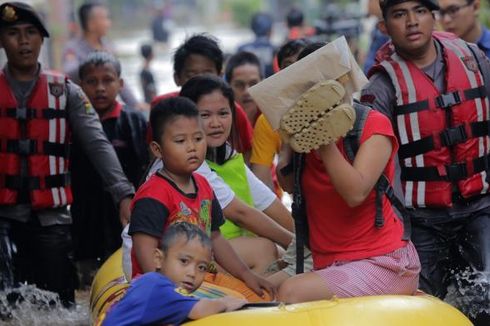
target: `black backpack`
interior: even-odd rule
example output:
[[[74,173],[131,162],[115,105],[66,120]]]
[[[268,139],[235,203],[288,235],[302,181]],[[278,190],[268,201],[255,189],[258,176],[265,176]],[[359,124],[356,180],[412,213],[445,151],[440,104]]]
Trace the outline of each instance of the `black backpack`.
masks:
[[[293,158],[292,166],[294,173],[294,186],[293,195],[292,214],[295,221],[296,235],[296,274],[303,273],[304,255],[304,246],[308,238],[308,227],[306,213],[306,208],[301,187],[301,177],[304,166],[304,154],[294,153]],[[374,224],[376,228],[380,228],[384,226],[385,221],[382,212],[382,201],[384,194],[388,198],[391,204],[395,207],[398,212],[397,216],[403,221],[404,231],[402,239],[407,241],[410,239],[411,227],[409,215],[407,210],[398,198],[394,195],[394,190],[386,176],[382,174],[374,186],[376,193],[376,212]],[[343,143],[348,160],[352,163],[359,148],[362,133],[370,108],[355,101],[353,106],[356,113],[356,120],[352,129],[344,138]]]

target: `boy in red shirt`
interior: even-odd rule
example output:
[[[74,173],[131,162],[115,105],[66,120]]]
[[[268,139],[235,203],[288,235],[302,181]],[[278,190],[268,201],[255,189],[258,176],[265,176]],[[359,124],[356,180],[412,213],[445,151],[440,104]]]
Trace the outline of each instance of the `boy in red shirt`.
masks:
[[[206,147],[205,135],[201,127],[196,106],[192,101],[179,97],[162,100],[151,111],[150,122],[154,139],[150,145],[154,157],[162,159],[164,167],[156,173],[138,190],[132,203],[132,212],[129,233],[133,238],[132,255],[133,276],[155,270],[153,252],[159,245],[161,235],[170,224],[184,221],[197,225],[211,237],[216,262],[231,274],[241,280],[259,295],[263,294],[263,289],[273,292],[271,284],[255,274],[244,264],[221,234],[219,228],[224,222],[222,212],[210,185],[205,178],[193,172],[204,162]]]
[[[177,86],[182,86],[190,79],[195,76],[205,74],[212,74],[218,76],[222,75],[224,56],[220,48],[216,39],[210,35],[202,34],[196,34],[189,38],[176,49],[173,59],[174,80]],[[240,105],[236,104],[236,114],[235,119],[236,131],[238,135],[235,140],[234,146],[237,151],[243,154],[248,162],[252,146],[252,141],[253,129],[244,110]],[[155,97],[151,104],[153,106],[161,100],[171,97],[177,96],[179,92],[173,92]]]

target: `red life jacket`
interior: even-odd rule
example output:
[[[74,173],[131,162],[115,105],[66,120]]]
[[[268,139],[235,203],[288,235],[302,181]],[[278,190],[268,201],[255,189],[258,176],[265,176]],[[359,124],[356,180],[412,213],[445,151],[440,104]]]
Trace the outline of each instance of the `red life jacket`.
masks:
[[[72,202],[72,195],[68,170],[68,159],[70,132],[67,121],[66,104],[67,97],[65,76],[50,72],[41,73],[24,109],[19,106],[3,72],[0,72],[0,133],[0,205],[15,205],[19,203],[19,192],[28,192],[30,203],[33,209],[40,209],[64,206]],[[27,175],[22,174],[22,166],[26,166]]]
[[[445,93],[441,94],[428,76],[411,62],[403,59],[393,50],[393,46],[388,44],[381,49],[378,58],[383,60],[371,70],[370,74],[382,69],[389,75],[395,89],[397,105],[394,111],[398,139],[401,145],[398,153],[400,161],[402,183],[406,207],[451,207],[455,198],[466,199],[488,192],[487,174],[490,144],[489,136],[489,105],[483,78],[474,54],[465,42],[451,34],[434,32],[433,36],[442,46],[446,68]]]

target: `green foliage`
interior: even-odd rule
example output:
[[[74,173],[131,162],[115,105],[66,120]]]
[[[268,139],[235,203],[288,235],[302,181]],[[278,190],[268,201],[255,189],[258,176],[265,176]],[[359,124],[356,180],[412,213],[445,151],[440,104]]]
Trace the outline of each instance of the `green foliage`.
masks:
[[[262,9],[261,6],[262,1],[258,0],[227,0],[224,5],[230,9],[233,17],[233,21],[234,21],[240,26],[244,27],[248,27],[253,14]]]
[[[480,12],[480,16],[479,16],[481,23],[488,27],[490,23],[490,9],[489,2],[484,0],[479,2],[481,7]]]

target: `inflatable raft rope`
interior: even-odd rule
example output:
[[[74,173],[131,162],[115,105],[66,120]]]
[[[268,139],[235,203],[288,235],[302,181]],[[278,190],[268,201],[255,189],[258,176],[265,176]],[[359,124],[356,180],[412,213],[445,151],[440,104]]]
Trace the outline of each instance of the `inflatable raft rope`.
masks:
[[[377,325],[417,326],[424,325],[458,326],[473,325],[462,313],[455,308],[434,297],[428,295],[408,296],[387,295],[341,299],[324,300],[306,303],[286,305],[280,304],[275,307],[265,307],[218,314],[187,323],[188,326],[250,325],[257,326],[322,325],[357,325],[361,326],[370,325]],[[100,325],[111,305],[121,299],[129,285],[123,276],[122,265],[122,251],[118,249],[102,266],[96,275],[91,289],[90,300],[90,306],[92,319],[96,325]],[[198,297],[215,298],[228,295],[243,298],[241,294],[235,291],[205,282],[194,294]]]

